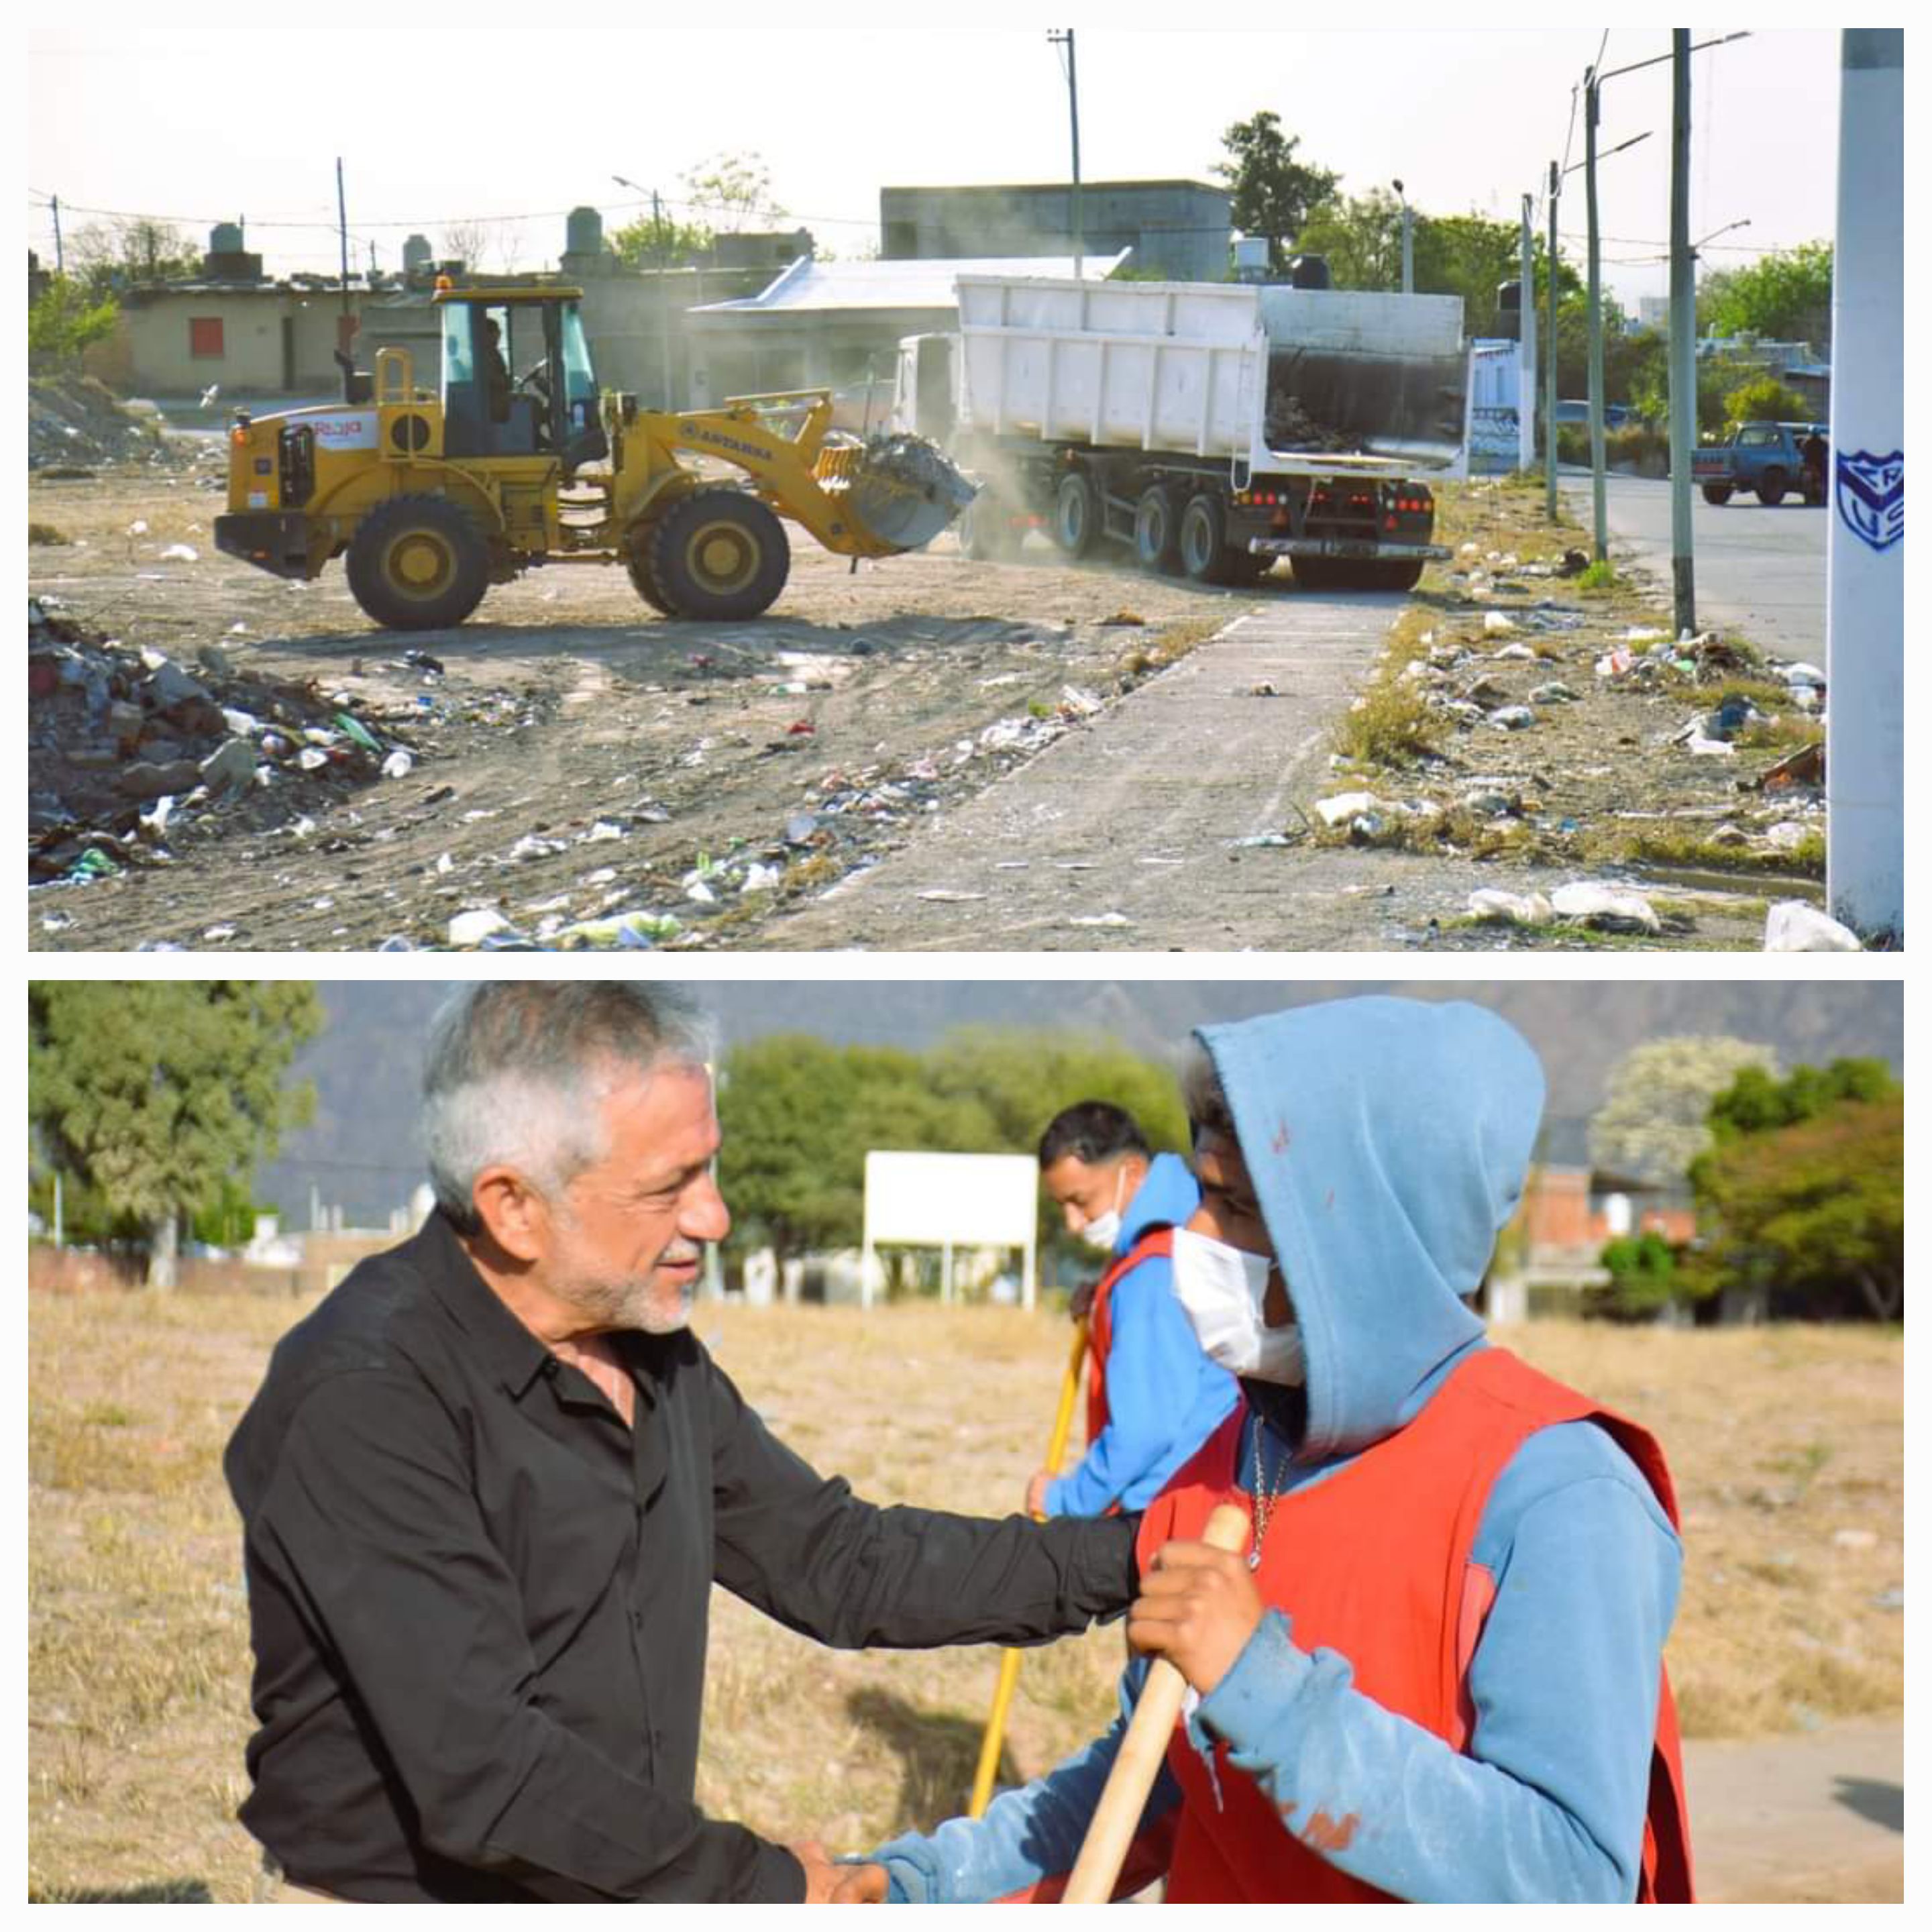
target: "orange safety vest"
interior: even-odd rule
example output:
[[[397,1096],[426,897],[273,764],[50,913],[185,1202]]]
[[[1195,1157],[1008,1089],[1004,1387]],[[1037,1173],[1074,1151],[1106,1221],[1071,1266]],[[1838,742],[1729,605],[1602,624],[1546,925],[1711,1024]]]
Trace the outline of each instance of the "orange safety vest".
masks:
[[[1107,1426],[1109,1415],[1106,1394],[1106,1366],[1111,1346],[1111,1293],[1116,1284],[1142,1262],[1154,1256],[1172,1257],[1172,1228],[1163,1226],[1144,1234],[1131,1249],[1111,1264],[1097,1285],[1088,1313],[1089,1355],[1086,1443],[1090,1448]]]
[[[1266,1604],[1291,1615],[1294,1640],[1304,1652],[1326,1646],[1349,1660],[1357,1689],[1464,1750],[1474,1722],[1467,1675],[1496,1588],[1490,1573],[1470,1560],[1478,1527],[1493,1482],[1530,1434],[1556,1424],[1586,1418],[1604,1427],[1642,1471],[1673,1525],[1678,1521],[1673,1489],[1659,1448],[1648,1433],[1493,1346],[1475,1352],[1459,1365],[1413,1420],[1315,1485],[1282,1495],[1273,1505],[1256,1580]],[[1178,1726],[1168,1757],[1183,1793],[1166,1894],[1168,1902],[1374,1902],[1388,1895],[1344,1874],[1318,1853],[1347,1846],[1358,1820],[1329,1814],[1317,1795],[1281,1814],[1254,1780],[1228,1762],[1226,1743],[1216,1742],[1213,1773]],[[1660,1682],[1639,1901],[1689,1902],[1692,1896],[1688,1814],[1674,1706],[1666,1676]],[[1244,1406],[1238,1407],[1145,1512],[1136,1550],[1142,1572],[1167,1540],[1198,1538],[1214,1506],[1231,1499],[1252,1508],[1234,1468]]]

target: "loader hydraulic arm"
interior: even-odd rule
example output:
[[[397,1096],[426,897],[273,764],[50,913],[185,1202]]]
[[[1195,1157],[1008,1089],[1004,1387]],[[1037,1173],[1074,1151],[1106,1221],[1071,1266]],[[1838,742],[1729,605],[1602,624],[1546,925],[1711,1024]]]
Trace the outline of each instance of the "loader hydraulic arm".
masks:
[[[824,440],[832,413],[832,392],[817,389],[729,399],[721,408],[700,411],[640,412],[626,430],[625,467],[641,454],[644,474],[636,486],[640,500],[656,493],[670,473],[682,470],[676,452],[712,457],[743,470],[757,493],[776,512],[799,523],[826,549],[844,556],[876,557],[893,554],[902,547],[880,539],[854,513],[847,500],[850,482],[866,453],[857,444],[826,446]],[[788,434],[773,419],[802,410],[796,428]]]

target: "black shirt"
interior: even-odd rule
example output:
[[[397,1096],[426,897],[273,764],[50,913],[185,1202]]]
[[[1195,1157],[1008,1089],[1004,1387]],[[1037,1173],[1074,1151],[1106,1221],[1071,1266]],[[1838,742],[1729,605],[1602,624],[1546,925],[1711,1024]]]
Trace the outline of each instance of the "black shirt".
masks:
[[[362,1264],[276,1347],[265,1382],[230,1444],[224,1466],[242,1516],[256,1670],[245,1823],[292,1881],[356,1899],[799,1900],[803,1870],[788,1851],[694,1806],[710,1588],[714,1580],[791,1628],[837,1647],[1040,1642],[1124,1609],[1133,1593],[1132,1519],[995,1521],[863,1504],[779,1444],[691,1334],[613,1337],[638,1386],[634,1430],[580,1371],[554,1357],[487,1286],[440,1214],[410,1243]]]

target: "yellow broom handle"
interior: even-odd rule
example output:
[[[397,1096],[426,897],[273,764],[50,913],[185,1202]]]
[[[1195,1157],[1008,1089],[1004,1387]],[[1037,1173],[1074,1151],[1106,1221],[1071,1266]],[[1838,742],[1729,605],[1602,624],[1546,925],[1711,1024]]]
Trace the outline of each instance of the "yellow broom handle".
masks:
[[[1162,1656],[1151,1663],[1139,1699],[1098,1802],[1063,1897],[1063,1904],[1108,1903],[1166,1753],[1182,1705],[1186,1682],[1177,1667]],[[1236,1505],[1223,1504],[1214,1509],[1202,1539],[1216,1548],[1238,1554],[1246,1543],[1248,1513]]]
[[[1004,1648],[994,1700],[984,1735],[968,1815],[976,1819],[982,1816],[991,1799],[1009,1709],[1017,1683],[1022,1653],[1018,1648]],[[1080,1376],[1088,1344],[1088,1323],[1084,1320],[1076,1324],[1073,1342],[1063,1376],[1059,1405],[1044,1466],[1050,1474],[1057,1474],[1064,1454],[1078,1394]]]

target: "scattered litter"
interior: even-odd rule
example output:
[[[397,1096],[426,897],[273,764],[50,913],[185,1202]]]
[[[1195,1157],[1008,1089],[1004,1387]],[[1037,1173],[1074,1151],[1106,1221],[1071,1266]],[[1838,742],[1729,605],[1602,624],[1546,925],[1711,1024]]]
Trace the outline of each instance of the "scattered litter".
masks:
[[[1131,925],[1132,922],[1126,916],[1116,911],[1109,911],[1100,915],[1075,916],[1069,921],[1071,925],[1080,927],[1124,927]]]
[[[1484,614],[1484,629],[1486,634],[1505,634],[1513,632],[1516,627],[1510,617],[1500,611],[1491,610]]]
[[[1493,726],[1503,730],[1512,731],[1528,728],[1536,722],[1534,712],[1527,705],[1515,705],[1502,707],[1490,714],[1488,722]]]
[[[406,776],[412,768],[414,761],[411,754],[407,751],[398,749],[392,752],[384,759],[381,766],[382,775],[386,778],[394,779]]]
[[[915,897],[922,901],[940,903],[961,903],[983,901],[987,896],[984,892],[940,888],[919,892]]]
[[[1551,899],[1542,894],[1518,895],[1495,889],[1481,889],[1471,893],[1468,904],[1470,915],[1480,921],[1512,924],[1528,928],[1550,925],[1556,915]]]
[[[199,552],[192,547],[184,543],[176,543],[166,547],[160,554],[161,560],[165,561],[175,560],[191,562],[199,561]]]
[[[1768,910],[1763,950],[1776,952],[1857,952],[1864,950],[1862,942],[1850,928],[1817,908],[1799,900],[1774,902]]]
[[[458,914],[448,922],[448,943],[453,948],[467,949],[479,946],[490,937],[512,930],[508,920],[494,909],[479,909]]]
[[[1634,890],[1588,881],[1566,884],[1550,896],[1556,915],[1609,932],[1636,932],[1654,935],[1661,932],[1661,920],[1647,899]]]

